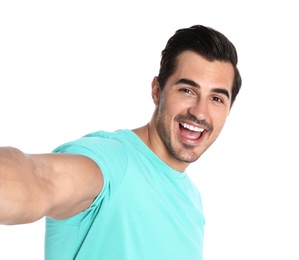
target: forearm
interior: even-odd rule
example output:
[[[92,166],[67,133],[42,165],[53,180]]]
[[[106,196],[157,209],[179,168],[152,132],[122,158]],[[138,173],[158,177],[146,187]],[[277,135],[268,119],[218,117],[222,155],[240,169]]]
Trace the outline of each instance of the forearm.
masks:
[[[34,216],[32,204],[35,204],[32,200],[34,192],[36,192],[33,184],[34,180],[33,165],[24,153],[14,148],[4,147],[0,149],[0,224],[15,224],[32,222],[38,219],[39,215]]]

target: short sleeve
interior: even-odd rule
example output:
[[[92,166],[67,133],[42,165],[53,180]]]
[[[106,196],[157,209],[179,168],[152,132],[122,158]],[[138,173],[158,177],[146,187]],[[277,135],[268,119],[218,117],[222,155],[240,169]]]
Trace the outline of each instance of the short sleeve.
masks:
[[[53,150],[53,153],[63,153],[76,154],[80,155],[85,156],[95,161],[101,170],[104,180],[104,184],[101,193],[97,197],[93,203],[88,209],[84,211],[85,215],[89,210],[90,211],[99,206],[104,197],[110,197],[114,195],[117,191],[117,189],[121,182],[125,174],[127,166],[127,156],[124,148],[121,142],[108,136],[102,135],[104,136],[99,135],[93,136],[94,135],[89,135],[81,138],[75,141],[69,142],[59,146]]]

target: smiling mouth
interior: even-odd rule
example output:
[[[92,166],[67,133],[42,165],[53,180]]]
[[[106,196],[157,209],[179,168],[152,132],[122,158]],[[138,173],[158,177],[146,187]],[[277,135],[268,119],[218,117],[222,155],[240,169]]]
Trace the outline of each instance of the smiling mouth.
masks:
[[[202,134],[205,130],[204,128],[198,127],[190,124],[184,123],[180,123],[180,128],[182,135],[186,138],[191,140],[195,140],[199,139],[202,135]]]

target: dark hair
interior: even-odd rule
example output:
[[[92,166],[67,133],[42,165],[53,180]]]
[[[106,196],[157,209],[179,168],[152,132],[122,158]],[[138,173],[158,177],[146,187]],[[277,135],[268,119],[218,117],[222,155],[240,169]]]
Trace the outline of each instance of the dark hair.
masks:
[[[187,28],[177,30],[173,36],[168,41],[165,48],[162,53],[158,78],[161,89],[162,90],[168,79],[175,71],[177,63],[177,56],[183,52],[189,50],[197,53],[210,61],[218,60],[221,61],[230,62],[233,66],[235,76],[232,91],[231,105],[238,94],[241,87],[242,81],[239,71],[237,67],[238,59],[236,48],[223,34],[211,28],[200,25],[195,25]]]

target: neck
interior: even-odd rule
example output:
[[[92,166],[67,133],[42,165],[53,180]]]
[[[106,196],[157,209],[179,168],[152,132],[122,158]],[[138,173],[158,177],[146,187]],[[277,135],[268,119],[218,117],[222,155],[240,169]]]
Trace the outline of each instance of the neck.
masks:
[[[180,172],[184,172],[188,166],[190,164],[178,160],[175,158],[173,156],[169,151],[158,133],[153,118],[149,123],[139,128],[133,129],[133,131],[151,150],[163,161],[172,168]]]

